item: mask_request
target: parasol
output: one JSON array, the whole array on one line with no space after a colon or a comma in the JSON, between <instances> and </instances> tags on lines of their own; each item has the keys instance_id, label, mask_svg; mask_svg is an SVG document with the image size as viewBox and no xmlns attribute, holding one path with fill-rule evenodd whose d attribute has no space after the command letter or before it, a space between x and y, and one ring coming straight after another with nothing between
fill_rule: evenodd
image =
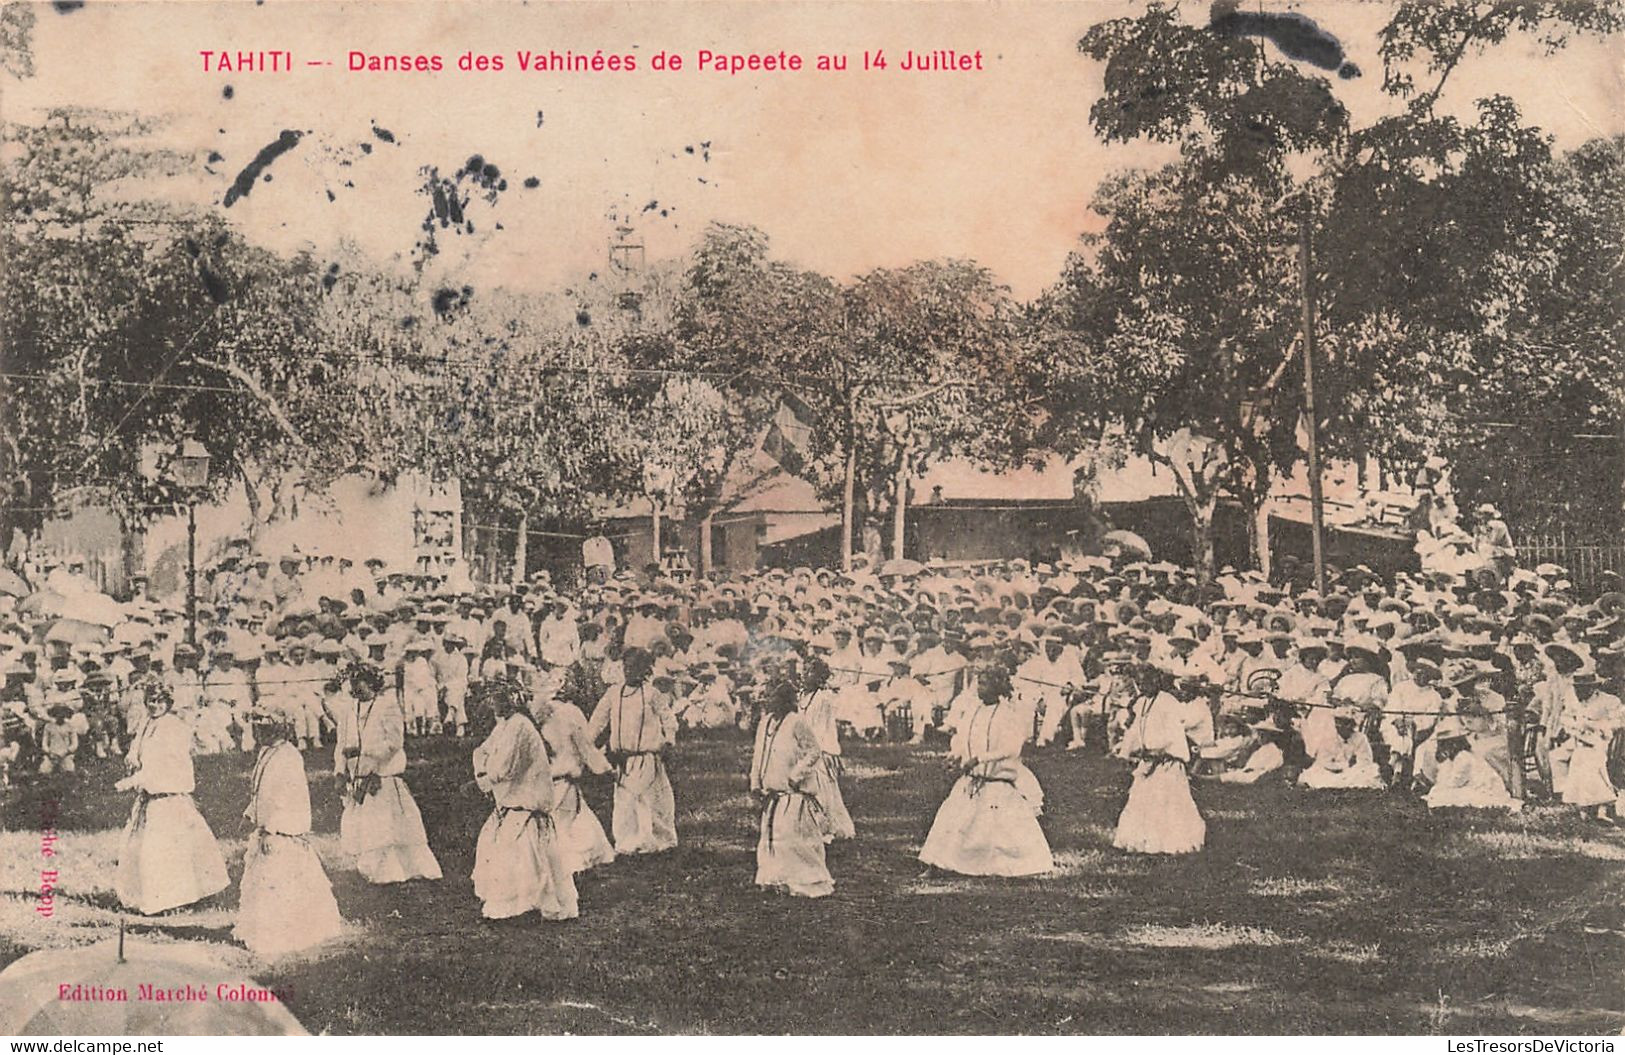
<instances>
[{"instance_id":1,"label":"parasol","mask_svg":"<svg viewBox=\"0 0 1625 1055\"><path fill-rule=\"evenodd\" d=\"M924 569L924 565L917 561L905 558L896 558L887 561L881 566L878 573L882 576L899 576L908 577L920 574Z\"/></svg>"},{"instance_id":2,"label":"parasol","mask_svg":"<svg viewBox=\"0 0 1625 1055\"><path fill-rule=\"evenodd\" d=\"M31 590L25 581L15 572L6 568L0 568L0 594L7 594L21 598L30 594Z\"/></svg>"},{"instance_id":3,"label":"parasol","mask_svg":"<svg viewBox=\"0 0 1625 1055\"><path fill-rule=\"evenodd\" d=\"M1153 556L1151 546L1140 536L1127 530L1113 530L1102 536L1102 547L1104 552L1111 555L1144 560L1150 560Z\"/></svg>"},{"instance_id":4,"label":"parasol","mask_svg":"<svg viewBox=\"0 0 1625 1055\"><path fill-rule=\"evenodd\" d=\"M151 1036L184 1035L308 1035L282 1002L265 998L270 990L228 966L214 949L203 943L160 944L125 940L121 937L76 948L40 950L18 959L0 973L0 1033L11 1035ZM159 992L193 999L153 1000ZM63 988L89 999L61 999ZM128 999L105 999L109 994L124 993Z\"/></svg>"},{"instance_id":5,"label":"parasol","mask_svg":"<svg viewBox=\"0 0 1625 1055\"><path fill-rule=\"evenodd\" d=\"M62 618L55 621L47 632L45 640L50 643L64 643L70 645L89 645L106 643L109 635L105 627L73 618Z\"/></svg>"},{"instance_id":6,"label":"parasol","mask_svg":"<svg viewBox=\"0 0 1625 1055\"><path fill-rule=\"evenodd\" d=\"M112 627L126 620L126 613L123 605L104 594L91 592L64 594L45 589L30 596L21 602L18 609L25 614L40 617L70 618L107 627Z\"/></svg>"}]
</instances>

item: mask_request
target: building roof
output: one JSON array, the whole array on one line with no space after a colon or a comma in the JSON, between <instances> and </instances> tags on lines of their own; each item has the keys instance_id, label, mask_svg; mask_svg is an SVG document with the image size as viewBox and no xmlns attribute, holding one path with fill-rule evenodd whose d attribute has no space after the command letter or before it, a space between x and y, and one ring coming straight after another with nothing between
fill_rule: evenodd
<instances>
[{"instance_id":1,"label":"building roof","mask_svg":"<svg viewBox=\"0 0 1625 1055\"><path fill-rule=\"evenodd\" d=\"M931 466L925 475L914 481L915 502L925 502L936 487L941 486L943 501L1069 501L1073 499L1073 479L1076 468L1084 463L1083 459L1069 460L1050 452L1039 465L1027 465L997 473L983 469L964 459L950 459ZM1104 503L1128 503L1174 495L1178 492L1171 472L1165 468L1157 469L1147 458L1129 457L1122 468L1101 471L1097 501Z\"/></svg>"},{"instance_id":2,"label":"building roof","mask_svg":"<svg viewBox=\"0 0 1625 1055\"><path fill-rule=\"evenodd\" d=\"M749 458L736 462L724 484L720 513L808 514L829 512L819 500L811 483L784 470L772 456L757 446ZM605 509L600 515L607 519L650 516L650 503L646 498L638 497Z\"/></svg>"}]
</instances>

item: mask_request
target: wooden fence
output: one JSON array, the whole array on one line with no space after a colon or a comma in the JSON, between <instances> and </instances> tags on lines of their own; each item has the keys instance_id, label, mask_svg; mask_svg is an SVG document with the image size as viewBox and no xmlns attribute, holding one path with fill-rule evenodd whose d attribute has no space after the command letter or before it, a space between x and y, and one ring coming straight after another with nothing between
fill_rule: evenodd
<instances>
[{"instance_id":1,"label":"wooden fence","mask_svg":"<svg viewBox=\"0 0 1625 1055\"><path fill-rule=\"evenodd\" d=\"M1602 543L1572 539L1560 532L1527 537L1517 547L1518 564L1530 569L1544 563L1554 563L1566 569L1568 577L1583 597L1597 591L1602 571L1613 571L1625 576L1625 542Z\"/></svg>"}]
</instances>

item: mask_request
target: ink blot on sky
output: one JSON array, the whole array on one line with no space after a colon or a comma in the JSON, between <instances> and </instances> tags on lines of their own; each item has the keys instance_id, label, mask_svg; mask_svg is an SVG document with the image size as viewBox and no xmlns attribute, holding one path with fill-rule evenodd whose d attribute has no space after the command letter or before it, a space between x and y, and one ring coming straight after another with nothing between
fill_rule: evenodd
<instances>
[{"instance_id":1,"label":"ink blot on sky","mask_svg":"<svg viewBox=\"0 0 1625 1055\"><path fill-rule=\"evenodd\" d=\"M294 130L283 130L276 140L262 148L250 163L242 169L224 196L223 205L228 208L236 201L250 193L256 181L275 159L298 144L302 136L301 132Z\"/></svg>"},{"instance_id":2,"label":"ink blot on sky","mask_svg":"<svg viewBox=\"0 0 1625 1055\"><path fill-rule=\"evenodd\" d=\"M1235 37L1262 37L1273 42L1285 56L1293 60L1307 62L1319 68L1337 72L1340 77L1347 79L1359 76L1361 72L1355 64L1345 61L1344 49L1336 37L1322 29L1312 19L1297 13L1279 14L1239 10L1236 0L1220 0L1211 7L1209 28L1220 35Z\"/></svg>"}]
</instances>

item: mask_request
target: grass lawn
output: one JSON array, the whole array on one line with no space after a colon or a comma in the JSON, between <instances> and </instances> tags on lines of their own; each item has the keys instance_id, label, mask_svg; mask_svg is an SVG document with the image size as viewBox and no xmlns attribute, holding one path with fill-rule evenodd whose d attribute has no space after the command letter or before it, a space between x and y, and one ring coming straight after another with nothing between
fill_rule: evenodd
<instances>
[{"instance_id":1,"label":"grass lawn","mask_svg":"<svg viewBox=\"0 0 1625 1055\"><path fill-rule=\"evenodd\" d=\"M472 742L414 742L408 776L447 879L379 889L346 870L337 852L338 800L325 779L330 753L309 752L316 839L350 929L343 940L306 959L260 964L239 948L228 953L248 976L287 994L290 1008L312 1033L430 1033L1618 1033L1625 1024L1625 831L1596 827L1557 807L1511 816L1459 811L1431 815L1418 800L1385 794L1197 784L1195 796L1210 824L1207 849L1192 858L1151 859L1114 852L1109 838L1129 780L1124 764L1090 752L1040 751L1029 761L1048 794L1044 826L1057 857L1057 873L1030 881L921 877L916 852L951 778L941 755L889 744L851 746L843 786L860 835L830 851L836 895L813 903L766 893L753 886L756 817L744 792L749 743L737 738L687 740L668 760L677 796L680 848L655 858L628 858L580 877L581 919L567 923L482 921L468 876L485 803L463 792ZM129 797L111 792L120 764L102 761L75 777L31 781L7 792L0 834L0 963L37 948L108 938L119 917L110 882ZM198 805L226 848L234 886L213 902L131 927L147 937L228 943L240 876L249 758L198 759ZM51 920L34 913L41 800L60 798L59 907ZM607 828L609 785L588 789Z\"/></svg>"}]
</instances>

